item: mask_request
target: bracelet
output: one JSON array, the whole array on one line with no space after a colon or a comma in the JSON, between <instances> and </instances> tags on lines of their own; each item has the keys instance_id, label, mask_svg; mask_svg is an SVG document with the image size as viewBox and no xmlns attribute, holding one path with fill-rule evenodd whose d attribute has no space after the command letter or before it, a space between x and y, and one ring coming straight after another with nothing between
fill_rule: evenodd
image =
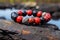
<instances>
[{"instance_id":1,"label":"bracelet","mask_svg":"<svg viewBox=\"0 0 60 40\"><path fill-rule=\"evenodd\" d=\"M37 24L35 25L46 23L51 20L51 14L47 12L38 11L34 10L19 10L16 12L12 12L11 15L12 20L14 20L16 22L21 24L22 23L23 23L26 24L24 23L29 24Z\"/></svg>"}]
</instances>

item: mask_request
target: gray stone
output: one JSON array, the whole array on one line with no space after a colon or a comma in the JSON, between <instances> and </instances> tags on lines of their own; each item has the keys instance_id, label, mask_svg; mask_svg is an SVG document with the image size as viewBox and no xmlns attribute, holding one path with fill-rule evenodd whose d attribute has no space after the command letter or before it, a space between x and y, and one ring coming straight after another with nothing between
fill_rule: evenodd
<instances>
[{"instance_id":1,"label":"gray stone","mask_svg":"<svg viewBox=\"0 0 60 40\"><path fill-rule=\"evenodd\" d=\"M59 29L58 30L55 30L55 28L54 27L51 27L52 24L48 25L47 24L43 26L28 26L23 24L19 24L12 21L7 21L7 20L0 20L0 40L60 40L60 32ZM56 25L55 27L57 27ZM54 25L53 25L54 26ZM51 28L50 27L51 27Z\"/></svg>"}]
</instances>

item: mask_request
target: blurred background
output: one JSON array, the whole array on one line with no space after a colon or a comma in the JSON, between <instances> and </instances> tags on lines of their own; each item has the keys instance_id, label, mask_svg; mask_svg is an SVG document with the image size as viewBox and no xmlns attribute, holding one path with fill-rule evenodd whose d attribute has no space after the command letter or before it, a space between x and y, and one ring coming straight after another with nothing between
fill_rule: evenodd
<instances>
[{"instance_id":1,"label":"blurred background","mask_svg":"<svg viewBox=\"0 0 60 40\"><path fill-rule=\"evenodd\" d=\"M38 5L43 4L59 4L60 2L60 0L0 0L0 8L4 9L1 7L7 7L20 6L22 4L29 4L27 2L31 3L32 5L34 3Z\"/></svg>"},{"instance_id":2,"label":"blurred background","mask_svg":"<svg viewBox=\"0 0 60 40\"><path fill-rule=\"evenodd\" d=\"M60 0L0 0L0 4L4 5L9 4L14 5L12 4L16 5L14 4L19 4L23 2L29 2L27 1L32 2L36 2L37 4L44 3L60 3Z\"/></svg>"}]
</instances>

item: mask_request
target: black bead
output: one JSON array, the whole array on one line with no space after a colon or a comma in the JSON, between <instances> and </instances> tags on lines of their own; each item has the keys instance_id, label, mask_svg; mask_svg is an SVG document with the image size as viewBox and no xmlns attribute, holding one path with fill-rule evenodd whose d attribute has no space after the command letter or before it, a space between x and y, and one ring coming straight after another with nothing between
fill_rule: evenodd
<instances>
[{"instance_id":1,"label":"black bead","mask_svg":"<svg viewBox=\"0 0 60 40\"><path fill-rule=\"evenodd\" d=\"M37 10L33 10L33 15L35 18L37 14Z\"/></svg>"},{"instance_id":2,"label":"black bead","mask_svg":"<svg viewBox=\"0 0 60 40\"><path fill-rule=\"evenodd\" d=\"M25 16L26 16L26 11L24 10L22 10L22 15Z\"/></svg>"},{"instance_id":3,"label":"black bead","mask_svg":"<svg viewBox=\"0 0 60 40\"><path fill-rule=\"evenodd\" d=\"M46 20L42 17L40 18L41 20L41 25L46 24Z\"/></svg>"},{"instance_id":4,"label":"black bead","mask_svg":"<svg viewBox=\"0 0 60 40\"><path fill-rule=\"evenodd\" d=\"M16 19L18 15L16 12L12 12L11 15L12 20L16 21Z\"/></svg>"}]
</instances>

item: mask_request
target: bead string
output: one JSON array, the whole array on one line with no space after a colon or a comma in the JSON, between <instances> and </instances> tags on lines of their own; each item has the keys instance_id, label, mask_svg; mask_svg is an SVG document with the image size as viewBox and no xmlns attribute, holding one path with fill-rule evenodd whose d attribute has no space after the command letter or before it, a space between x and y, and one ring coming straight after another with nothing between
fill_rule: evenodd
<instances>
[{"instance_id":1,"label":"bead string","mask_svg":"<svg viewBox=\"0 0 60 40\"><path fill-rule=\"evenodd\" d=\"M27 23L32 24L38 24L36 25L40 24L43 24L45 21L45 23L49 21L51 18L51 17L50 13L39 11L32 10L34 11L30 10L19 10L16 12L12 12L11 15L12 20L13 20L18 23L25 23L29 24Z\"/></svg>"}]
</instances>

